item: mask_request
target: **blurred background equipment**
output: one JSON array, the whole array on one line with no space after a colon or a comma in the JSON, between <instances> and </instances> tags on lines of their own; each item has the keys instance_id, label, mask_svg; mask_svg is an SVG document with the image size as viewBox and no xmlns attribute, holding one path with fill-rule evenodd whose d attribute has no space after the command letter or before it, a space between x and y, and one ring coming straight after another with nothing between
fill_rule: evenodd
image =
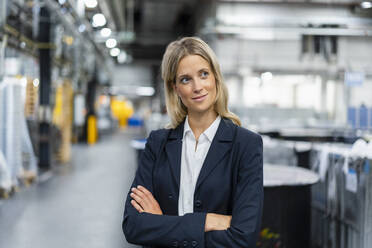
<instances>
[{"instance_id":1,"label":"blurred background equipment","mask_svg":"<svg viewBox=\"0 0 372 248\"><path fill-rule=\"evenodd\" d=\"M0 247L14 248L33 247L137 247L126 242L120 230L124 197L128 192L149 132L164 127L171 122L166 112L164 88L160 73L160 65L166 47L171 41L184 36L199 36L211 46L219 59L224 79L229 91L229 108L242 119L242 126L262 134L264 144L265 208L257 247L366 248L372 247L372 38L372 2L351 0L267 0L111 0L0 0Z\"/></svg>"}]
</instances>

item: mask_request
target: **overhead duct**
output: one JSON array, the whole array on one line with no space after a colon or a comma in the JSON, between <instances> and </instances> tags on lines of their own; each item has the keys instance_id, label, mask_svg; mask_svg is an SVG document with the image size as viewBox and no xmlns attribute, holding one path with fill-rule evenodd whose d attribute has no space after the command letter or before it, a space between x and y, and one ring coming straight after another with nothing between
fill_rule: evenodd
<instances>
[{"instance_id":1,"label":"overhead duct","mask_svg":"<svg viewBox=\"0 0 372 248\"><path fill-rule=\"evenodd\" d=\"M254 3L228 3L224 2L217 5L216 17L218 25L206 28L201 32L207 35L211 33L241 35L243 38L256 40L295 39L300 39L301 35L345 36L372 36L372 19L359 16L350 11L349 7L341 5L319 5L300 3L284 3L276 4Z\"/></svg>"},{"instance_id":2,"label":"overhead duct","mask_svg":"<svg viewBox=\"0 0 372 248\"><path fill-rule=\"evenodd\" d=\"M348 28L326 28L284 27L247 27L225 26L219 25L214 28L206 28L202 30L202 34L211 34L215 33L220 34L237 35L243 38L255 40L299 40L302 35L306 35L333 36L372 36L372 28L346 29Z\"/></svg>"}]
</instances>

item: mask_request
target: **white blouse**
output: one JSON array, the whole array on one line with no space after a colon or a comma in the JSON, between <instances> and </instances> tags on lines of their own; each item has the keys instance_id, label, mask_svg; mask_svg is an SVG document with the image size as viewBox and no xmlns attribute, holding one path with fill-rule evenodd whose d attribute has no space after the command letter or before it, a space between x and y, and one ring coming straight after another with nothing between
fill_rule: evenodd
<instances>
[{"instance_id":1,"label":"white blouse","mask_svg":"<svg viewBox=\"0 0 372 248\"><path fill-rule=\"evenodd\" d=\"M187 213L193 213L194 197L194 193L197 180L207 154L213 139L216 133L222 117L218 116L216 119L200 136L197 145L195 137L189 125L187 115L184 125L184 129L182 146L181 167L180 188L178 206L178 215L182 216Z\"/></svg>"}]
</instances>

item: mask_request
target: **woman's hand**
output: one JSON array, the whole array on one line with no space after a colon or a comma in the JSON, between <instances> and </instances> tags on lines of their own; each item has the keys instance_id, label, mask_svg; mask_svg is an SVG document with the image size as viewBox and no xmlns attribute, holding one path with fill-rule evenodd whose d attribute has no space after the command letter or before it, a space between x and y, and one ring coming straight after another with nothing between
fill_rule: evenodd
<instances>
[{"instance_id":1,"label":"woman's hand","mask_svg":"<svg viewBox=\"0 0 372 248\"><path fill-rule=\"evenodd\" d=\"M206 217L205 226L205 232L211 231L224 230L228 229L230 226L232 216L230 215L224 215L211 213L207 213Z\"/></svg>"},{"instance_id":2,"label":"woman's hand","mask_svg":"<svg viewBox=\"0 0 372 248\"><path fill-rule=\"evenodd\" d=\"M132 193L129 195L134 199L130 201L132 202L131 203L136 210L141 213L144 212L161 215L163 214L161 209L158 203L154 197L153 196L151 192L144 187L139 185L137 188L133 188L131 189Z\"/></svg>"}]
</instances>

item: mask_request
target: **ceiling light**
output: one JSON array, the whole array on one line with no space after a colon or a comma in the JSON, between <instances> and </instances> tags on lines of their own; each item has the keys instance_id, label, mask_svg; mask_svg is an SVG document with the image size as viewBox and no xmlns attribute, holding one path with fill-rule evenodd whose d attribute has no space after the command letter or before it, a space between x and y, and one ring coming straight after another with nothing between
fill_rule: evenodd
<instances>
[{"instance_id":1,"label":"ceiling light","mask_svg":"<svg viewBox=\"0 0 372 248\"><path fill-rule=\"evenodd\" d=\"M88 8L93 8L97 7L97 0L84 0L85 6Z\"/></svg>"},{"instance_id":2,"label":"ceiling light","mask_svg":"<svg viewBox=\"0 0 372 248\"><path fill-rule=\"evenodd\" d=\"M39 83L39 79L37 78L33 80L33 83L34 87L38 87L40 82Z\"/></svg>"},{"instance_id":3,"label":"ceiling light","mask_svg":"<svg viewBox=\"0 0 372 248\"><path fill-rule=\"evenodd\" d=\"M79 32L82 33L86 30L86 26L83 24L81 24L78 28Z\"/></svg>"},{"instance_id":4,"label":"ceiling light","mask_svg":"<svg viewBox=\"0 0 372 248\"><path fill-rule=\"evenodd\" d=\"M100 32L101 36L105 37L109 37L110 36L112 32L111 29L107 28L103 28Z\"/></svg>"},{"instance_id":5,"label":"ceiling light","mask_svg":"<svg viewBox=\"0 0 372 248\"><path fill-rule=\"evenodd\" d=\"M119 55L120 53L120 49L118 48L114 48L110 50L110 55L113 57L115 57Z\"/></svg>"},{"instance_id":6,"label":"ceiling light","mask_svg":"<svg viewBox=\"0 0 372 248\"><path fill-rule=\"evenodd\" d=\"M105 25L106 23L106 19L104 15L100 13L98 13L93 16L93 21L92 25L95 27L100 27Z\"/></svg>"},{"instance_id":7,"label":"ceiling light","mask_svg":"<svg viewBox=\"0 0 372 248\"><path fill-rule=\"evenodd\" d=\"M112 48L116 47L117 43L117 41L115 39L111 38L105 41L107 42L105 43L107 48Z\"/></svg>"},{"instance_id":8,"label":"ceiling light","mask_svg":"<svg viewBox=\"0 0 372 248\"><path fill-rule=\"evenodd\" d=\"M127 60L127 53L124 51L120 52L120 53L117 58L118 62L118 63L122 64L126 62Z\"/></svg>"},{"instance_id":9,"label":"ceiling light","mask_svg":"<svg viewBox=\"0 0 372 248\"><path fill-rule=\"evenodd\" d=\"M59 4L62 5L66 3L66 0L58 0Z\"/></svg>"},{"instance_id":10,"label":"ceiling light","mask_svg":"<svg viewBox=\"0 0 372 248\"><path fill-rule=\"evenodd\" d=\"M261 74L261 79L264 81L268 81L272 79L273 77L272 73L270 72L266 72Z\"/></svg>"},{"instance_id":11,"label":"ceiling light","mask_svg":"<svg viewBox=\"0 0 372 248\"><path fill-rule=\"evenodd\" d=\"M363 2L359 5L361 5L361 7L365 9L372 8L372 3L370 2Z\"/></svg>"}]
</instances>

